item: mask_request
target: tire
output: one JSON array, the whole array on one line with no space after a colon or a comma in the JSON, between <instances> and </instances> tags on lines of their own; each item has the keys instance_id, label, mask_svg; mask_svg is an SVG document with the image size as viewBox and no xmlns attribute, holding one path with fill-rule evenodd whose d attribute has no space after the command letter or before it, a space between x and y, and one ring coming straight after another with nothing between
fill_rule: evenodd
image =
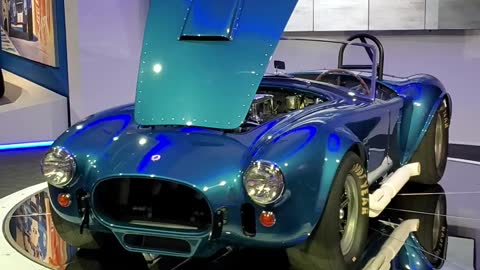
<instances>
[{"instance_id":1,"label":"tire","mask_svg":"<svg viewBox=\"0 0 480 270\"><path fill-rule=\"evenodd\" d=\"M305 243L297 247L294 247L287 250L290 263L293 269L311 270L324 269L333 269L337 270L356 269L359 263L367 242L369 215L369 193L366 172L362 160L356 154L349 152L345 156L338 168L324 212L320 222ZM340 230L341 224L339 217L341 214L341 202L346 195L355 203L349 203L347 212L344 213L348 225L352 217L356 219L356 225L350 227L346 224L342 239Z\"/></svg>"},{"instance_id":2,"label":"tire","mask_svg":"<svg viewBox=\"0 0 480 270\"><path fill-rule=\"evenodd\" d=\"M446 258L446 254L448 243L448 225L446 216L447 203L443 188L438 185L428 186L411 184L401 191L403 193L418 193L418 195L404 196L399 196L392 201L390 208L387 213L391 216L404 220L411 219L419 219L420 223L419 230L414 234L424 250L423 253L435 269L441 269Z\"/></svg>"},{"instance_id":3,"label":"tire","mask_svg":"<svg viewBox=\"0 0 480 270\"><path fill-rule=\"evenodd\" d=\"M74 247L83 249L96 250L102 247L103 243L106 239L106 235L99 233L93 233L87 229L84 229L83 234L80 234L80 227L65 220L58 215L52 207L51 215L56 230L61 238L68 244Z\"/></svg>"},{"instance_id":4,"label":"tire","mask_svg":"<svg viewBox=\"0 0 480 270\"><path fill-rule=\"evenodd\" d=\"M444 174L446 166L448 154L449 130L450 122L449 113L445 105L442 104L437 111L419 147L413 157L411 162L420 162L421 166L421 175L411 178L412 182L429 185L436 184L440 181Z\"/></svg>"}]
</instances>

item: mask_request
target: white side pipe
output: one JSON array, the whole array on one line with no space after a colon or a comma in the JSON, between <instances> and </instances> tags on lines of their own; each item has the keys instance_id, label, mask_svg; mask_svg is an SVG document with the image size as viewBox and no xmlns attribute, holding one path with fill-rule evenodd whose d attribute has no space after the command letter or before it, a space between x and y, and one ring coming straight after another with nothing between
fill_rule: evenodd
<instances>
[{"instance_id":1,"label":"white side pipe","mask_svg":"<svg viewBox=\"0 0 480 270\"><path fill-rule=\"evenodd\" d=\"M419 227L419 219L411 219L403 222L395 229L379 251L377 255L370 260L362 270L389 270L391 267L391 262L396 256L405 243L410 234L411 233L417 231Z\"/></svg>"},{"instance_id":2,"label":"white side pipe","mask_svg":"<svg viewBox=\"0 0 480 270\"><path fill-rule=\"evenodd\" d=\"M392 175L372 194L370 194L369 201L370 207L369 216L373 218L378 216L387 206L390 202L398 193L405 185L411 177L420 175L421 171L420 163L411 163L400 168Z\"/></svg>"},{"instance_id":3,"label":"white side pipe","mask_svg":"<svg viewBox=\"0 0 480 270\"><path fill-rule=\"evenodd\" d=\"M386 156L379 167L371 172L368 173L368 181L369 185L370 185L383 176L390 170L393 165L393 163L389 156Z\"/></svg>"}]
</instances>

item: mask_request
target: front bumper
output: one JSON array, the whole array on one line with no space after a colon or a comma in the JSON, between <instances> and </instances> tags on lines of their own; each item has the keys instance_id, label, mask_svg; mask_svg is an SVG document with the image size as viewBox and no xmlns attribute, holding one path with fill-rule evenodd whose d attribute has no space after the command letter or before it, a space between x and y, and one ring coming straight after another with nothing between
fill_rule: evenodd
<instances>
[{"instance_id":1,"label":"front bumper","mask_svg":"<svg viewBox=\"0 0 480 270\"><path fill-rule=\"evenodd\" d=\"M241 247L270 248L284 248L294 246L304 242L316 224L294 217L300 212L291 210L290 193L288 190L284 197L275 207L265 208L254 204L245 196L241 185L223 186L216 190L211 188L207 191L194 189L203 194L208 202L211 213L211 224L205 230L181 230L170 227L132 225L117 221L105 215L95 203L95 192L97 186L105 180L97 182L96 186L92 188L93 192L88 196L91 209L89 219L89 229L93 231L112 232L122 245L129 251L180 257L207 257L228 246ZM52 200L52 204L61 217L72 223L80 225L83 219L81 211L82 203L74 201L68 209L62 208L57 204L56 200ZM271 228L263 227L258 220L261 213L266 210L275 212L278 222ZM60 193L65 191L50 186L50 194L53 199ZM71 194L79 193L79 190L70 190Z\"/></svg>"}]
</instances>

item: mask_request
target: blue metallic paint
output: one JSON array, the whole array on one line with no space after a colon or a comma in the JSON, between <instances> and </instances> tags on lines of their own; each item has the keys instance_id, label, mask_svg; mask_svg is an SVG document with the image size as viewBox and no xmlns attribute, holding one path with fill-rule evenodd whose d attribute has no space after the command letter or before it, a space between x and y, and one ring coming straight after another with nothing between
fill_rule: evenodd
<instances>
[{"instance_id":1,"label":"blue metallic paint","mask_svg":"<svg viewBox=\"0 0 480 270\"><path fill-rule=\"evenodd\" d=\"M401 158L401 163L405 164L411 159L422 140L436 112L445 99L450 106L451 104L450 97L441 82L435 77L428 75L417 75L405 79L402 81L385 81L384 84L391 87L403 97L405 103L399 131L400 132L401 146L403 154ZM449 105L449 112L451 116L451 109Z\"/></svg>"},{"instance_id":2,"label":"blue metallic paint","mask_svg":"<svg viewBox=\"0 0 480 270\"><path fill-rule=\"evenodd\" d=\"M62 192L74 194L81 190L91 195L89 201L92 208L90 227L93 231L112 232L128 250L183 257L208 255L227 245L281 248L294 246L305 241L321 218L339 165L348 151L355 151L364 158L369 170L377 168L389 152L390 141L397 135L398 159L404 164L411 158L436 110L446 93L439 81L430 76L416 76L400 82L381 81L400 95L389 100L371 99L347 94L347 89L326 84L283 77L265 77L261 83L262 75L297 0L283 0L281 5L273 0L226 0L219 6L218 1L208 0L190 1L166 0L151 2L139 75L136 103L106 111L90 117L66 131L53 145L68 149L77 160L77 176L68 187L61 189L50 186L50 197L55 198ZM119 224L99 214L93 199L97 185L104 181L123 177L156 179L185 185L204 195L212 212L228 208L228 222L223 225L220 239L210 241L210 231L184 231ZM287 89L293 92L306 92L323 98L325 102L283 115L246 133L236 133L231 131L242 123L260 82L262 86ZM254 204L245 192L242 179L244 170L255 160L267 160L279 165L285 177L285 191L280 200L273 205L263 206ZM191 246L191 253L183 254L127 246L123 238L127 234L151 235L187 240ZM277 222L274 227L266 228L257 223L255 237L246 236L242 230L241 207L245 203L253 203L256 217L264 210L275 212ZM53 208L63 218L75 224L81 224L78 202L74 200L70 207L62 209L54 198ZM190 73L185 73L191 65L195 67ZM205 21L206 13L213 17ZM192 40L196 35L200 40ZM201 40L206 37L214 40Z\"/></svg>"},{"instance_id":3,"label":"blue metallic paint","mask_svg":"<svg viewBox=\"0 0 480 270\"><path fill-rule=\"evenodd\" d=\"M236 28L243 4L243 0L226 0L221 2L208 0L194 0L188 10L188 15L180 38L192 38L205 37L212 38L215 40L233 40L234 29Z\"/></svg>"},{"instance_id":4,"label":"blue metallic paint","mask_svg":"<svg viewBox=\"0 0 480 270\"><path fill-rule=\"evenodd\" d=\"M135 109L135 119L137 123L145 125L192 125L214 128L231 129L239 127L244 120L259 84L291 14L298 0L225 0L221 1L211 0L192 1L188 0L163 0L151 2L144 38L144 44L139 73ZM233 29L219 29L232 24Z\"/></svg>"},{"instance_id":5,"label":"blue metallic paint","mask_svg":"<svg viewBox=\"0 0 480 270\"><path fill-rule=\"evenodd\" d=\"M428 260L422 252L423 249L421 245L412 233L408 239L407 237L405 244L400 251L398 255L392 262L392 270L431 270L435 269Z\"/></svg>"},{"instance_id":6,"label":"blue metallic paint","mask_svg":"<svg viewBox=\"0 0 480 270\"><path fill-rule=\"evenodd\" d=\"M394 125L385 111L399 111L409 98L396 97L389 101L372 101L360 98L355 99L330 86L293 79L277 78L265 78L261 86L293 88L298 92L304 91L326 97L329 101L284 115L249 132L240 134L213 129L194 127L174 127L160 126L144 129L131 120L134 113L133 105L117 108L93 116L71 128L55 142L54 146L63 146L73 153L77 161L79 174L73 184L63 191L50 186L50 194L54 199L61 192L75 193L79 189L92 193L98 183L107 179L122 177L129 177L162 179L184 184L204 194L213 211L227 206L229 213L229 222L224 226L221 238L215 242L207 242L208 233L181 233L174 231L133 227L115 224L97 215L94 204L91 225L92 230L112 231L122 243L122 236L127 233L136 234L151 234L194 241L192 254L172 254L176 256L200 256L228 244L261 247L287 247L299 244L307 238L321 218L338 166L346 152L352 150L355 145L360 146L361 151L368 151L371 139L381 135L390 137L393 132L389 127ZM245 193L242 182L243 171L253 162L260 159L272 161L279 165L286 177L286 190L280 201L266 208L256 205L255 210L257 216L265 209L275 210L277 224L270 229L257 225L257 235L253 238L243 235L240 217L241 205L251 201ZM53 199L53 207L64 219L80 225L80 218L75 201L68 209L61 209ZM414 99L428 106L435 103L430 91L424 91ZM419 117L426 112L415 110L405 117ZM126 247L130 250L161 253L167 255L171 253ZM412 119L412 126L423 126L426 124ZM151 160L152 155L158 155L162 158L157 163ZM403 93L410 94L406 87Z\"/></svg>"}]
</instances>

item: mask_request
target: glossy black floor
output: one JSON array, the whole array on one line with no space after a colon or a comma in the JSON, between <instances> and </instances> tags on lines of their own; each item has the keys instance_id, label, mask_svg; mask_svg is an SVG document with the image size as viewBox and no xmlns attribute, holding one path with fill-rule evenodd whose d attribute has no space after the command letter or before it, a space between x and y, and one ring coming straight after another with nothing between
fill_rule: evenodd
<instances>
[{"instance_id":1,"label":"glossy black floor","mask_svg":"<svg viewBox=\"0 0 480 270\"><path fill-rule=\"evenodd\" d=\"M235 251L225 254L225 256L220 255L211 259L198 259L188 260L172 258L161 258L152 263L148 263L142 255L125 252L123 248L115 244L113 249L97 252L80 251L74 259L72 263L68 265L66 269L71 270L81 270L90 269L94 270L113 269L164 270L170 269L183 270L214 270L237 269L258 269L262 268L271 269L285 270L290 269L286 255L281 252L267 252L263 250L251 250Z\"/></svg>"},{"instance_id":2,"label":"glossy black floor","mask_svg":"<svg viewBox=\"0 0 480 270\"><path fill-rule=\"evenodd\" d=\"M42 176L40 170L40 161L46 151L45 147L37 149L20 150L8 151L0 151L0 198L4 197L17 191L42 182Z\"/></svg>"}]
</instances>

